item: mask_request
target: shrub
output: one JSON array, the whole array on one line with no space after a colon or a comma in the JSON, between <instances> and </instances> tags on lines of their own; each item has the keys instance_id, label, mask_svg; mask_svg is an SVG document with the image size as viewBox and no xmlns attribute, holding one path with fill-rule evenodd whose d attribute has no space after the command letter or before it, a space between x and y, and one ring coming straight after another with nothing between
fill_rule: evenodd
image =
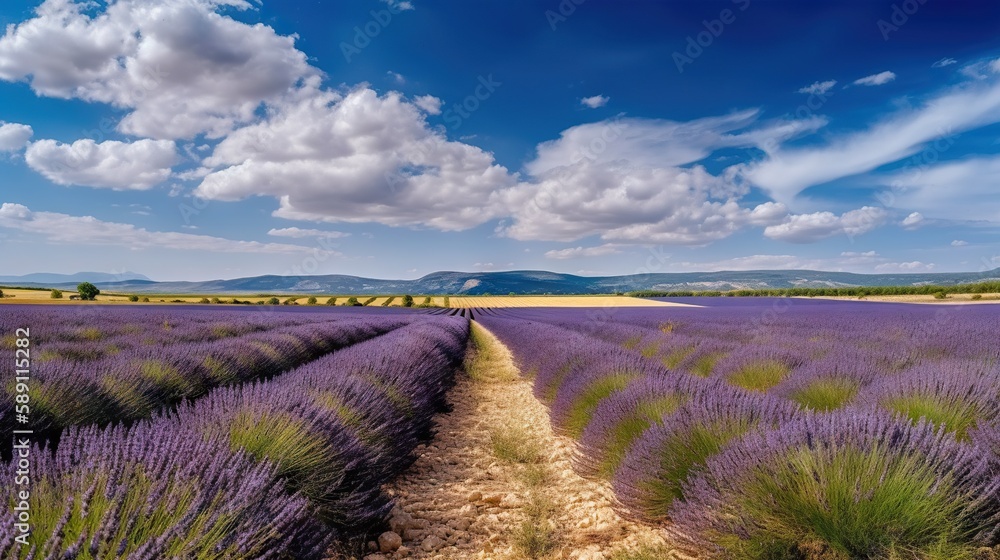
<instances>
[{"instance_id":1,"label":"shrub","mask_svg":"<svg viewBox=\"0 0 1000 560\"><path fill-rule=\"evenodd\" d=\"M336 305L337 298L335 297L331 297L326 301L326 305L332 306Z\"/></svg>"},{"instance_id":2,"label":"shrub","mask_svg":"<svg viewBox=\"0 0 1000 560\"><path fill-rule=\"evenodd\" d=\"M136 295L131 295L128 297L128 301L133 302L137 302L139 301L139 297Z\"/></svg>"},{"instance_id":3,"label":"shrub","mask_svg":"<svg viewBox=\"0 0 1000 560\"><path fill-rule=\"evenodd\" d=\"M50 298L53 299L63 299L63 292L57 289L53 289L50 293ZM0 296L2 296L2 292L0 292Z\"/></svg>"},{"instance_id":4,"label":"shrub","mask_svg":"<svg viewBox=\"0 0 1000 560\"><path fill-rule=\"evenodd\" d=\"M272 297L268 299L266 303L269 305L279 305L280 303L280 299L276 297Z\"/></svg>"},{"instance_id":5,"label":"shrub","mask_svg":"<svg viewBox=\"0 0 1000 560\"><path fill-rule=\"evenodd\" d=\"M141 300L141 302L145 302L148 303L150 301L148 297L143 297Z\"/></svg>"},{"instance_id":6,"label":"shrub","mask_svg":"<svg viewBox=\"0 0 1000 560\"><path fill-rule=\"evenodd\" d=\"M298 298L292 297L288 298L282 302L282 305L291 305L296 304L296 302Z\"/></svg>"},{"instance_id":7,"label":"shrub","mask_svg":"<svg viewBox=\"0 0 1000 560\"><path fill-rule=\"evenodd\" d=\"M0 290L0 298L1 298L5 297L3 292L4 291Z\"/></svg>"},{"instance_id":8,"label":"shrub","mask_svg":"<svg viewBox=\"0 0 1000 560\"><path fill-rule=\"evenodd\" d=\"M83 282L78 285L77 290L82 300L87 300L92 301L96 299L96 296L100 294L100 290L90 282Z\"/></svg>"},{"instance_id":9,"label":"shrub","mask_svg":"<svg viewBox=\"0 0 1000 560\"><path fill-rule=\"evenodd\" d=\"M690 533L698 533L736 558L814 558L807 551L824 550L823 558L919 558L923 559L972 558L977 545L989 545L990 533L996 529L996 482L990 474L990 460L978 449L958 443L928 423L914 425L884 416L841 412L824 415L805 415L770 432L753 434L708 461L706 469L684 489L685 501L670 512L673 521Z\"/></svg>"},{"instance_id":10,"label":"shrub","mask_svg":"<svg viewBox=\"0 0 1000 560\"><path fill-rule=\"evenodd\" d=\"M449 296L444 296L444 307L450 307L450 300Z\"/></svg>"},{"instance_id":11,"label":"shrub","mask_svg":"<svg viewBox=\"0 0 1000 560\"><path fill-rule=\"evenodd\" d=\"M414 303L413 297L410 295L404 295L402 299L402 306L405 307L413 307Z\"/></svg>"},{"instance_id":12,"label":"shrub","mask_svg":"<svg viewBox=\"0 0 1000 560\"><path fill-rule=\"evenodd\" d=\"M211 299L211 303L215 304L219 304L222 303L219 297L214 297Z\"/></svg>"},{"instance_id":13,"label":"shrub","mask_svg":"<svg viewBox=\"0 0 1000 560\"><path fill-rule=\"evenodd\" d=\"M310 296L307 300L307 304L310 305L316 305L318 300L315 296Z\"/></svg>"},{"instance_id":14,"label":"shrub","mask_svg":"<svg viewBox=\"0 0 1000 560\"><path fill-rule=\"evenodd\" d=\"M368 306L372 304L378 298L373 296L365 300L362 305L364 306Z\"/></svg>"},{"instance_id":15,"label":"shrub","mask_svg":"<svg viewBox=\"0 0 1000 560\"><path fill-rule=\"evenodd\" d=\"M362 305L355 296L350 296L345 304L345 305L350 306L360 306Z\"/></svg>"},{"instance_id":16,"label":"shrub","mask_svg":"<svg viewBox=\"0 0 1000 560\"><path fill-rule=\"evenodd\" d=\"M937 299L944 299L948 298L948 295L943 291L939 291L934 293L934 298Z\"/></svg>"},{"instance_id":17,"label":"shrub","mask_svg":"<svg viewBox=\"0 0 1000 560\"><path fill-rule=\"evenodd\" d=\"M982 298L982 294L975 294L971 296L972 301L973 300L981 300Z\"/></svg>"},{"instance_id":18,"label":"shrub","mask_svg":"<svg viewBox=\"0 0 1000 560\"><path fill-rule=\"evenodd\" d=\"M210 303L209 299L205 298L201 298L199 301L200 304L208 304Z\"/></svg>"}]
</instances>

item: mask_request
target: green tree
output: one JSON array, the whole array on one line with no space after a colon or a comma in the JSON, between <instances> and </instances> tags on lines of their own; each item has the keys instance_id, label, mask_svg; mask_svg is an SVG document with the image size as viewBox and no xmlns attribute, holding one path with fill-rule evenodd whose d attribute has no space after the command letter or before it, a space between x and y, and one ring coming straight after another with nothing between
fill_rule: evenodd
<instances>
[{"instance_id":1,"label":"green tree","mask_svg":"<svg viewBox=\"0 0 1000 560\"><path fill-rule=\"evenodd\" d=\"M307 304L310 305L316 305L318 300L315 296L310 296L307 300Z\"/></svg>"},{"instance_id":2,"label":"green tree","mask_svg":"<svg viewBox=\"0 0 1000 560\"><path fill-rule=\"evenodd\" d=\"M131 302L137 302L139 301L139 297L136 295L130 295L127 299Z\"/></svg>"},{"instance_id":3,"label":"green tree","mask_svg":"<svg viewBox=\"0 0 1000 560\"><path fill-rule=\"evenodd\" d=\"M414 303L413 297L412 296L407 294L403 296L402 301L402 306L405 307L413 307Z\"/></svg>"},{"instance_id":4,"label":"green tree","mask_svg":"<svg viewBox=\"0 0 1000 560\"><path fill-rule=\"evenodd\" d=\"M63 292L57 289L53 289L50 294L50 298L53 299L63 299Z\"/></svg>"},{"instance_id":5,"label":"green tree","mask_svg":"<svg viewBox=\"0 0 1000 560\"><path fill-rule=\"evenodd\" d=\"M96 299L96 296L100 294L100 290L93 284L88 282L83 282L78 285L77 290L82 300L87 300L92 301Z\"/></svg>"},{"instance_id":6,"label":"green tree","mask_svg":"<svg viewBox=\"0 0 1000 560\"><path fill-rule=\"evenodd\" d=\"M360 306L362 305L355 296L351 296L347 301L345 305L350 306Z\"/></svg>"},{"instance_id":7,"label":"green tree","mask_svg":"<svg viewBox=\"0 0 1000 560\"><path fill-rule=\"evenodd\" d=\"M3 292L4 291L0 290L0 298L3 298L4 296Z\"/></svg>"},{"instance_id":8,"label":"green tree","mask_svg":"<svg viewBox=\"0 0 1000 560\"><path fill-rule=\"evenodd\" d=\"M335 297L331 297L327 300L326 305L332 306L336 305L337 298Z\"/></svg>"},{"instance_id":9,"label":"green tree","mask_svg":"<svg viewBox=\"0 0 1000 560\"><path fill-rule=\"evenodd\" d=\"M267 300L267 305L279 305L280 303L280 299L276 297L272 297Z\"/></svg>"}]
</instances>

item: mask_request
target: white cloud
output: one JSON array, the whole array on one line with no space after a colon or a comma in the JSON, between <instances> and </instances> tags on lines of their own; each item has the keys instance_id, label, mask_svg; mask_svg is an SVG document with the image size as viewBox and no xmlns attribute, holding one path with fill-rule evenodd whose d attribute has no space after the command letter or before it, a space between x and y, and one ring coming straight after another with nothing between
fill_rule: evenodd
<instances>
[{"instance_id":1,"label":"white cloud","mask_svg":"<svg viewBox=\"0 0 1000 560\"><path fill-rule=\"evenodd\" d=\"M95 11L97 3L47 0L36 9L36 17L8 27L0 42L0 80L27 81L38 95L100 102L131 110L119 124L119 130L132 135L171 139L192 137L204 131L215 137L226 134L234 124L251 121L262 101L273 99L285 93L304 77L319 73L307 63L305 55L294 47L295 37L278 36L272 28L262 24L248 25L216 12L222 8L251 9L254 5L244 0L120 0Z\"/></svg>"},{"instance_id":2,"label":"white cloud","mask_svg":"<svg viewBox=\"0 0 1000 560\"><path fill-rule=\"evenodd\" d=\"M956 59L949 57L945 57L933 63L932 66L934 68L941 68L958 63Z\"/></svg>"},{"instance_id":3,"label":"white cloud","mask_svg":"<svg viewBox=\"0 0 1000 560\"><path fill-rule=\"evenodd\" d=\"M335 222L376 222L388 225L423 225L442 230L460 230L478 225L503 214L503 209L494 204L498 191L514 184L517 178L495 162L491 154L467 144L447 140L440 131L429 128L420 109L394 91L380 97L375 91L364 87L342 94L319 89L319 79L311 79L305 87L286 100L264 121L235 131L219 144L203 164L215 170L203 179L194 193L201 198L232 201L254 196L273 196L281 203L274 215L289 219Z\"/></svg>"},{"instance_id":4,"label":"white cloud","mask_svg":"<svg viewBox=\"0 0 1000 560\"><path fill-rule=\"evenodd\" d=\"M868 232L878 227L884 223L888 214L884 209L866 206L862 208L846 212L839 216L829 212L819 212L808 214L792 215L783 223L766 227L764 231L765 236L772 239L796 243L810 243L842 233L850 237L854 237Z\"/></svg>"},{"instance_id":5,"label":"white cloud","mask_svg":"<svg viewBox=\"0 0 1000 560\"><path fill-rule=\"evenodd\" d=\"M580 100L581 104L592 109L594 109L605 106L611 98L601 95L594 95L596 96L586 97Z\"/></svg>"},{"instance_id":6,"label":"white cloud","mask_svg":"<svg viewBox=\"0 0 1000 560\"><path fill-rule=\"evenodd\" d=\"M303 229L296 227L289 227L287 228L274 228L268 231L268 235L280 237L299 238L307 238L311 237L322 238L341 238L351 236L347 233L338 231L328 231L313 229Z\"/></svg>"},{"instance_id":7,"label":"white cloud","mask_svg":"<svg viewBox=\"0 0 1000 560\"><path fill-rule=\"evenodd\" d=\"M911 261L909 262L894 262L884 263L876 266L875 269L878 272L902 272L906 273L913 272L929 271L934 269L935 265L932 263L924 263L920 261Z\"/></svg>"},{"instance_id":8,"label":"white cloud","mask_svg":"<svg viewBox=\"0 0 1000 560\"><path fill-rule=\"evenodd\" d=\"M563 131L559 138L539 144L536 159L526 164L527 171L536 176L557 168L574 165L584 160L601 163L617 163L627 161L636 166L655 167L681 166L704 159L717 149L731 147L758 147L766 151L783 141L805 133L814 131L826 124L824 119L816 117L800 120L782 120L759 123L759 110L746 110L719 117L711 117L682 122L654 119L616 118L575 126Z\"/></svg>"},{"instance_id":9,"label":"white cloud","mask_svg":"<svg viewBox=\"0 0 1000 560\"><path fill-rule=\"evenodd\" d=\"M823 95L835 86L837 82L835 79L821 82L818 81L808 86L803 87L798 90L798 93L807 94Z\"/></svg>"},{"instance_id":10,"label":"white cloud","mask_svg":"<svg viewBox=\"0 0 1000 560\"><path fill-rule=\"evenodd\" d=\"M0 121L0 152L12 152L22 150L33 135L33 130L30 126L22 124Z\"/></svg>"},{"instance_id":11,"label":"white cloud","mask_svg":"<svg viewBox=\"0 0 1000 560\"><path fill-rule=\"evenodd\" d=\"M892 71L885 71L876 74L870 75L856 80L852 83L855 85L874 86L883 85L892 81L897 77Z\"/></svg>"},{"instance_id":12,"label":"white cloud","mask_svg":"<svg viewBox=\"0 0 1000 560\"><path fill-rule=\"evenodd\" d=\"M1000 223L1000 205L992 202L1000 188L1000 157L981 157L943 163L909 172L905 171L888 177L886 182L892 186L893 201L896 206L920 211L937 218L960 220L985 220Z\"/></svg>"},{"instance_id":13,"label":"white cloud","mask_svg":"<svg viewBox=\"0 0 1000 560\"><path fill-rule=\"evenodd\" d=\"M128 224L102 221L90 216L73 216L65 214L48 212L34 212L19 203L4 203L0 208L0 227L22 231L54 244L75 245L114 246L133 250L156 249L167 249L185 251L202 251L218 253L239 253L305 255L316 254L317 250L296 245L239 241L209 236L174 232L154 232ZM336 255L329 251L318 251L327 255Z\"/></svg>"},{"instance_id":14,"label":"white cloud","mask_svg":"<svg viewBox=\"0 0 1000 560\"><path fill-rule=\"evenodd\" d=\"M380 0L388 5L393 9L401 11L413 10L416 8L411 1L405 0Z\"/></svg>"},{"instance_id":15,"label":"white cloud","mask_svg":"<svg viewBox=\"0 0 1000 560\"><path fill-rule=\"evenodd\" d=\"M774 151L766 160L741 169L745 177L779 201L789 203L803 190L811 186L869 171L917 152L928 141L1000 121L1000 82L989 84L966 84L930 100L918 109L901 111L863 131L836 138L824 146Z\"/></svg>"},{"instance_id":16,"label":"white cloud","mask_svg":"<svg viewBox=\"0 0 1000 560\"><path fill-rule=\"evenodd\" d=\"M403 84L406 82L406 78L402 74L395 72L391 71L387 71L387 75L391 78L398 84Z\"/></svg>"},{"instance_id":17,"label":"white cloud","mask_svg":"<svg viewBox=\"0 0 1000 560\"><path fill-rule=\"evenodd\" d=\"M600 246L590 247L578 247L546 251L545 257L558 260L604 256L621 252L619 246L612 244L605 244Z\"/></svg>"},{"instance_id":18,"label":"white cloud","mask_svg":"<svg viewBox=\"0 0 1000 560\"><path fill-rule=\"evenodd\" d=\"M916 229L923 225L925 221L925 217L919 212L912 212L903 219L900 223L901 226L907 229Z\"/></svg>"},{"instance_id":19,"label":"white cloud","mask_svg":"<svg viewBox=\"0 0 1000 560\"><path fill-rule=\"evenodd\" d=\"M425 95L414 98L413 103L419 108L431 115L439 115L441 112L442 100L432 95Z\"/></svg>"},{"instance_id":20,"label":"white cloud","mask_svg":"<svg viewBox=\"0 0 1000 560\"><path fill-rule=\"evenodd\" d=\"M859 252L842 252L840 256L842 257L855 258L874 258L879 256L876 251L872 250L873 251Z\"/></svg>"},{"instance_id":21,"label":"white cloud","mask_svg":"<svg viewBox=\"0 0 1000 560\"><path fill-rule=\"evenodd\" d=\"M65 144L51 140L42 140L31 143L28 147L25 156L26 161L30 167L55 183L62 185L78 185L119 190L146 190L164 181L170 177L172 167L178 160L175 143L168 140L140 140L130 143L111 141L97 143L90 139L83 139L70 144Z\"/></svg>"},{"instance_id":22,"label":"white cloud","mask_svg":"<svg viewBox=\"0 0 1000 560\"><path fill-rule=\"evenodd\" d=\"M968 246L968 242L963 240L954 240L951 242L951 246L956 247Z\"/></svg>"},{"instance_id":23,"label":"white cloud","mask_svg":"<svg viewBox=\"0 0 1000 560\"><path fill-rule=\"evenodd\" d=\"M638 243L658 243L700 245L729 236L747 223L750 211L740 207L736 198L743 193L739 188L707 173L700 165L689 169L632 167L625 164L599 164L583 161L577 164L544 174L536 184L523 185L506 193L506 205L513 213L514 221L499 228L501 234L520 240L540 240L573 241L599 232L602 239L609 242Z\"/></svg>"}]
</instances>

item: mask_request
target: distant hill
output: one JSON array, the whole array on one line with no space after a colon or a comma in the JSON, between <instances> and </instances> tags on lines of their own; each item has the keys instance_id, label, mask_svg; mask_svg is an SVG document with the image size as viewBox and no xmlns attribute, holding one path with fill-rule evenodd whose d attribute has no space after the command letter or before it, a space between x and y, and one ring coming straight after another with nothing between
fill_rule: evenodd
<instances>
[{"instance_id":1,"label":"distant hill","mask_svg":"<svg viewBox=\"0 0 1000 560\"><path fill-rule=\"evenodd\" d=\"M93 272L81 272L74 274L36 273L19 276L0 276L0 283L24 285L78 283L86 281L94 283L109 283L139 280L151 281L147 276L132 272L125 272L117 274Z\"/></svg>"},{"instance_id":2,"label":"distant hill","mask_svg":"<svg viewBox=\"0 0 1000 560\"><path fill-rule=\"evenodd\" d=\"M16 277L0 277L0 284L74 289L78 282L90 281L104 291L130 293L199 294L401 294L405 293L433 295L450 294L590 294L649 290L670 291L689 290L693 291L806 287L821 288L831 287L949 285L1000 280L1000 268L988 272L966 273L865 274L800 270L782 270L663 273L601 277L588 277L542 271L470 272L436 272L415 280L384 280L344 275L282 276L273 275L244 278L195 282L155 282L139 274L127 273L132 278L100 273L82 273L71 275L38 274Z\"/></svg>"}]
</instances>

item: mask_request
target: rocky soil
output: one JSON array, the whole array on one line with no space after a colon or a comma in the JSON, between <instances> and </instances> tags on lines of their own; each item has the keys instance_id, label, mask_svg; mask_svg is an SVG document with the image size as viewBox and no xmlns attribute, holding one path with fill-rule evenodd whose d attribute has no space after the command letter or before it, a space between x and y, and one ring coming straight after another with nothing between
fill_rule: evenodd
<instances>
[{"instance_id":1,"label":"rocky soil","mask_svg":"<svg viewBox=\"0 0 1000 560\"><path fill-rule=\"evenodd\" d=\"M530 381L521 378L507 349L481 327L474 325L475 345L467 363L467 371L450 395L453 411L438 418L437 438L419 450L417 463L388 489L398 500L391 521L391 530L368 544L367 560L384 560L400 558L431 559L502 559L545 558L629 560L684 559L696 557L665 542L663 530L625 520L612 508L613 496L607 483L581 478L572 470L573 442L552 432L545 407L532 396Z\"/></svg>"}]
</instances>

